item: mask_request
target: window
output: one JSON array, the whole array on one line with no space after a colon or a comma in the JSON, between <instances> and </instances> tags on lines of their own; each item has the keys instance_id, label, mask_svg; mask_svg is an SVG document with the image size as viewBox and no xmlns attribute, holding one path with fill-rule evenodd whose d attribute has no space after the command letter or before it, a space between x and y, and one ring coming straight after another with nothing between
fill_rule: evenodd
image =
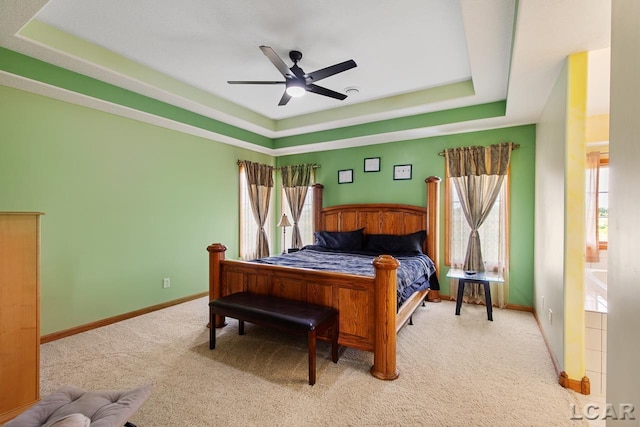
<instances>
[{"instance_id":1,"label":"window","mask_svg":"<svg viewBox=\"0 0 640 427\"><path fill-rule=\"evenodd\" d=\"M254 217L249 197L248 185L244 168L240 167L240 259L245 260L256 259L256 250L258 226ZM265 224L265 228L270 244L270 249L272 249L272 241L271 224L273 224L273 203L271 201L268 216Z\"/></svg>"},{"instance_id":2,"label":"window","mask_svg":"<svg viewBox=\"0 0 640 427\"><path fill-rule=\"evenodd\" d=\"M601 159L600 163L598 185L598 229L599 249L607 249L608 245L608 199L609 177L609 164L608 159Z\"/></svg>"},{"instance_id":3,"label":"window","mask_svg":"<svg viewBox=\"0 0 640 427\"><path fill-rule=\"evenodd\" d=\"M307 193L298 225L300 230L303 243L303 245L310 245L314 243L314 236L313 234L314 230L312 206L313 196L313 186L309 186L307 192ZM281 211L285 213L290 220L293 225L292 216L290 210L288 201L287 201L284 188L281 193ZM291 243L292 229L288 229L286 235L286 246L283 241L283 247L291 248Z\"/></svg>"},{"instance_id":4,"label":"window","mask_svg":"<svg viewBox=\"0 0 640 427\"><path fill-rule=\"evenodd\" d=\"M504 181L499 195L487 218L479 229L483 258L486 271L494 271L501 270L505 266L508 249L507 231L508 227L508 175ZM445 264L455 268L463 268L469 236L471 230L464 215L455 185L446 178L445 183L445 202L446 206L445 217Z\"/></svg>"}]
</instances>

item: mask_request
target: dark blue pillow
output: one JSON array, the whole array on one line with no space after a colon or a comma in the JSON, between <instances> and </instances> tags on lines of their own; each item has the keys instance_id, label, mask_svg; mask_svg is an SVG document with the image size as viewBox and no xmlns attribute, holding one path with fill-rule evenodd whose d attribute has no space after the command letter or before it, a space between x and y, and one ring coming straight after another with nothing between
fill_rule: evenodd
<instances>
[{"instance_id":1,"label":"dark blue pillow","mask_svg":"<svg viewBox=\"0 0 640 427\"><path fill-rule=\"evenodd\" d=\"M315 239L315 245L321 246L328 249L347 251L361 251L363 242L363 228L357 230L345 232L339 232L319 231L314 233Z\"/></svg>"},{"instance_id":2,"label":"dark blue pillow","mask_svg":"<svg viewBox=\"0 0 640 427\"><path fill-rule=\"evenodd\" d=\"M417 232L406 235L372 234L366 236L364 247L364 251L368 253L383 254L418 254L422 253L423 243L426 237L426 231L422 230Z\"/></svg>"}]
</instances>

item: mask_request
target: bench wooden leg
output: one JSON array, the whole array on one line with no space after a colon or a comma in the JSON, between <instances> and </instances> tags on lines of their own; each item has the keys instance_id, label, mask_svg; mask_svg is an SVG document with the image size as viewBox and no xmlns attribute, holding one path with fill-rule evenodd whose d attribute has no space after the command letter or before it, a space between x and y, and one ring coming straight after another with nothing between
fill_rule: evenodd
<instances>
[{"instance_id":1,"label":"bench wooden leg","mask_svg":"<svg viewBox=\"0 0 640 427\"><path fill-rule=\"evenodd\" d=\"M215 349L216 343L216 330L214 322L214 318L215 316L214 311L212 307L210 307L209 314L210 323L209 334L210 341L209 346L210 349Z\"/></svg>"},{"instance_id":2,"label":"bench wooden leg","mask_svg":"<svg viewBox=\"0 0 640 427\"><path fill-rule=\"evenodd\" d=\"M315 329L308 332L308 355L309 363L308 361L309 377L309 385L314 385L316 381L316 343L317 333Z\"/></svg>"},{"instance_id":3,"label":"bench wooden leg","mask_svg":"<svg viewBox=\"0 0 640 427\"><path fill-rule=\"evenodd\" d=\"M238 320L239 324L239 335L244 335L244 321L242 320Z\"/></svg>"},{"instance_id":4,"label":"bench wooden leg","mask_svg":"<svg viewBox=\"0 0 640 427\"><path fill-rule=\"evenodd\" d=\"M338 343L339 333L339 322L336 316L336 319L331 329L332 333L332 361L335 363L339 362L338 361L338 351L339 347Z\"/></svg>"}]
</instances>

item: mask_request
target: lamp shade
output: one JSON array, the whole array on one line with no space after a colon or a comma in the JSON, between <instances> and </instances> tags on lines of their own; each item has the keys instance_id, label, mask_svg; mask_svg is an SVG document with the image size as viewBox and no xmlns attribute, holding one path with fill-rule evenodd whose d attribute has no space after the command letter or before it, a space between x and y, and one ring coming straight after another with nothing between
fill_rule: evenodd
<instances>
[{"instance_id":1,"label":"lamp shade","mask_svg":"<svg viewBox=\"0 0 640 427\"><path fill-rule=\"evenodd\" d=\"M289 222L288 218L285 213L283 213L280 221L277 226L280 227L286 227L291 226L290 222Z\"/></svg>"}]
</instances>

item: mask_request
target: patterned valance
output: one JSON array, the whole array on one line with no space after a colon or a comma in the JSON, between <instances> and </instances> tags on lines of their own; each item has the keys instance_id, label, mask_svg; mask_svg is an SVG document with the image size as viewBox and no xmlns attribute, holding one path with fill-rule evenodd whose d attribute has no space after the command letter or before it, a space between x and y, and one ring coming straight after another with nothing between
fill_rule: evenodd
<instances>
[{"instance_id":1,"label":"patterned valance","mask_svg":"<svg viewBox=\"0 0 640 427\"><path fill-rule=\"evenodd\" d=\"M506 175L509 167L511 152L515 147L512 142L506 142L485 147L477 146L452 148L445 150L449 175L451 177L490 175Z\"/></svg>"},{"instance_id":2,"label":"patterned valance","mask_svg":"<svg viewBox=\"0 0 640 427\"><path fill-rule=\"evenodd\" d=\"M312 171L315 166L311 164L304 164L300 165L291 165L280 167L283 187L287 188L292 187L308 187L311 183Z\"/></svg>"},{"instance_id":3,"label":"patterned valance","mask_svg":"<svg viewBox=\"0 0 640 427\"><path fill-rule=\"evenodd\" d=\"M255 185L267 187L274 187L274 181L273 176L274 166L256 163L244 160L237 163L244 168L247 179L248 185Z\"/></svg>"}]
</instances>

